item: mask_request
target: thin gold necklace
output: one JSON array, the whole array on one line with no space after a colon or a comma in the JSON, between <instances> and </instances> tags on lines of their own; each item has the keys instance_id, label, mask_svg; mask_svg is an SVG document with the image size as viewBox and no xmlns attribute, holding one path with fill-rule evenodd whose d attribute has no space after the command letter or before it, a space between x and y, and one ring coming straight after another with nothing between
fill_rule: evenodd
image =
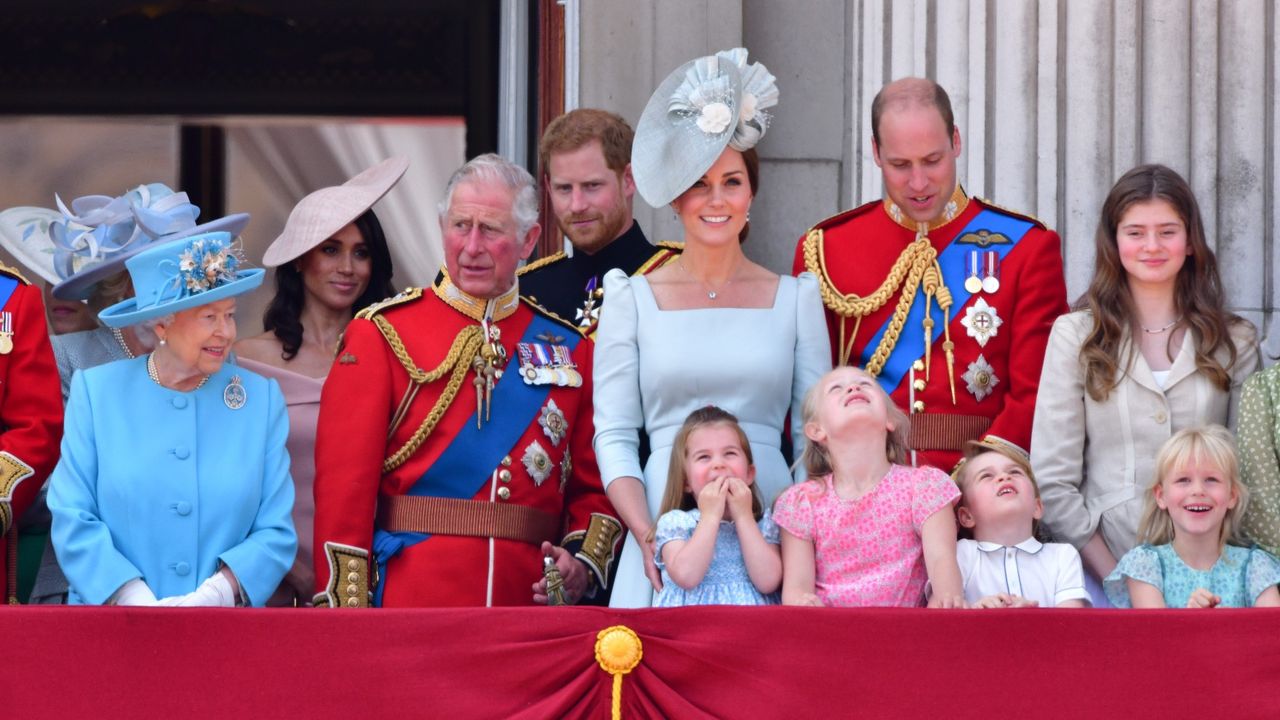
<instances>
[{"instance_id":1,"label":"thin gold necklace","mask_svg":"<svg viewBox=\"0 0 1280 720\"><path fill-rule=\"evenodd\" d=\"M147 371L149 376L156 384L169 389L177 389L175 388L168 388L163 384L159 378L154 358L154 352L148 355L147 363ZM191 391L199 390L208 381L209 376L205 375L195 387Z\"/></svg>"}]
</instances>

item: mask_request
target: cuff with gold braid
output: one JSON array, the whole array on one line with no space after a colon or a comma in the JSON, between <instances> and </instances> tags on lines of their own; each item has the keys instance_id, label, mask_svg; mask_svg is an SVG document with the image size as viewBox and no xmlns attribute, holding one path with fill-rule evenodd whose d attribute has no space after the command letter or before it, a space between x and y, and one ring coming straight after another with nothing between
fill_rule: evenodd
<instances>
[{"instance_id":1,"label":"cuff with gold braid","mask_svg":"<svg viewBox=\"0 0 1280 720\"><path fill-rule=\"evenodd\" d=\"M316 595L313 602L316 607L335 607L366 608L371 606L371 589L369 555L368 551L360 548L332 542L325 542L324 547L329 569L329 580L325 591Z\"/></svg>"},{"instance_id":2,"label":"cuff with gold braid","mask_svg":"<svg viewBox=\"0 0 1280 720\"><path fill-rule=\"evenodd\" d=\"M600 588L607 588L610 565L614 562L616 545L623 532L622 524L613 517L599 513L592 513L586 531L576 531L566 536L561 545L587 566L595 580L595 585Z\"/></svg>"},{"instance_id":3,"label":"cuff with gold braid","mask_svg":"<svg viewBox=\"0 0 1280 720\"><path fill-rule=\"evenodd\" d=\"M12 525L14 520L11 502L15 491L18 485L33 474L33 469L8 451L0 451L0 535L6 533Z\"/></svg>"}]
</instances>

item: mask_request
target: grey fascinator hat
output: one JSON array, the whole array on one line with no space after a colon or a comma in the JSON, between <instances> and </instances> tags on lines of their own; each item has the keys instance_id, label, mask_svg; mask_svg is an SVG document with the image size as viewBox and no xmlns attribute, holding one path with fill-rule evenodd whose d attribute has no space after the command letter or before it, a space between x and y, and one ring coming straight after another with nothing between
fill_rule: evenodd
<instances>
[{"instance_id":1,"label":"grey fascinator hat","mask_svg":"<svg viewBox=\"0 0 1280 720\"><path fill-rule=\"evenodd\" d=\"M632 170L637 188L647 203L655 207L665 206L688 189L712 166L727 146L742 152L754 147L767 131L770 116L765 110L777 104L778 94L775 78L761 63L748 63L748 51L744 48L735 48L687 62L667 76L648 101L637 126L632 153Z\"/></svg>"}]
</instances>

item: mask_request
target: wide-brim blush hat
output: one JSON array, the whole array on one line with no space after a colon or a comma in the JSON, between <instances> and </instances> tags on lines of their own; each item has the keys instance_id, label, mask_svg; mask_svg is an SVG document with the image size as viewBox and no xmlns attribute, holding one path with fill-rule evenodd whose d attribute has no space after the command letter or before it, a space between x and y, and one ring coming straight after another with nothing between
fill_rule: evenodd
<instances>
[{"instance_id":1,"label":"wide-brim blush hat","mask_svg":"<svg viewBox=\"0 0 1280 720\"><path fill-rule=\"evenodd\" d=\"M239 295L257 288L262 282L266 272L262 268L242 269L240 249L233 244L233 236L226 232L212 232L151 245L125 260L136 295L99 312L99 319L108 327L123 327Z\"/></svg>"},{"instance_id":2,"label":"wide-brim blush hat","mask_svg":"<svg viewBox=\"0 0 1280 720\"><path fill-rule=\"evenodd\" d=\"M344 227L352 223L367 211L391 189L407 170L409 160L395 155L361 172L341 185L319 189L304 197L292 210L282 233L273 241L264 254L263 264L268 267L277 267L296 259L331 237Z\"/></svg>"},{"instance_id":3,"label":"wide-brim blush hat","mask_svg":"<svg viewBox=\"0 0 1280 720\"><path fill-rule=\"evenodd\" d=\"M228 232L234 236L242 233L250 220L247 213L237 213L198 224L199 208L190 202L185 192L175 192L161 182L141 185L118 197L91 195L74 199L69 210L60 198L55 198L63 217L51 226L50 233L55 247L54 268L62 280L53 289L53 296L65 300L85 300L91 296L96 284L122 271L127 260L153 244L185 238L209 232Z\"/></svg>"},{"instance_id":4,"label":"wide-brim blush hat","mask_svg":"<svg viewBox=\"0 0 1280 720\"><path fill-rule=\"evenodd\" d=\"M22 206L0 211L0 245L26 270L38 276L50 284L55 284L63 280L54 269L54 246L49 234L50 225L62 219L61 213L51 209L36 207Z\"/></svg>"},{"instance_id":5,"label":"wide-brim blush hat","mask_svg":"<svg viewBox=\"0 0 1280 720\"><path fill-rule=\"evenodd\" d=\"M666 77L650 98L637 125L632 152L632 170L637 189L646 202L655 207L667 205L691 187L715 162L728 146L744 152L758 143L768 126L769 115L762 111L777 104L778 93L774 76L760 63L748 63L745 48L736 48L686 62Z\"/></svg>"}]
</instances>

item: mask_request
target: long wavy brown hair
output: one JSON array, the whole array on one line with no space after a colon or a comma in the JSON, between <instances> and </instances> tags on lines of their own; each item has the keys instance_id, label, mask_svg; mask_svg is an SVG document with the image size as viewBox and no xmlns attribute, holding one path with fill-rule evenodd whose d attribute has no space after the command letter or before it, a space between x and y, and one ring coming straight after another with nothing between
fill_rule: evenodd
<instances>
[{"instance_id":1,"label":"long wavy brown hair","mask_svg":"<svg viewBox=\"0 0 1280 720\"><path fill-rule=\"evenodd\" d=\"M1199 206L1190 187L1176 171L1159 164L1147 164L1130 169L1115 184L1105 200L1095 238L1095 271L1088 289L1075 304L1075 309L1091 311L1093 324L1080 349L1080 360L1085 372L1085 388L1094 401L1103 402L1117 383L1121 367L1130 368L1137 343L1131 343L1126 358L1119 358L1124 340L1137 328L1134 303L1117 244L1117 228L1128 209L1137 203L1163 199L1176 211L1185 225L1190 253L1177 275L1173 299L1181 320L1194 339L1196 368L1224 392L1230 388L1230 371L1238 356L1228 328L1242 319L1225 310L1225 297L1214 254L1207 241ZM1225 367L1214 357L1224 347L1230 357Z\"/></svg>"}]
</instances>

